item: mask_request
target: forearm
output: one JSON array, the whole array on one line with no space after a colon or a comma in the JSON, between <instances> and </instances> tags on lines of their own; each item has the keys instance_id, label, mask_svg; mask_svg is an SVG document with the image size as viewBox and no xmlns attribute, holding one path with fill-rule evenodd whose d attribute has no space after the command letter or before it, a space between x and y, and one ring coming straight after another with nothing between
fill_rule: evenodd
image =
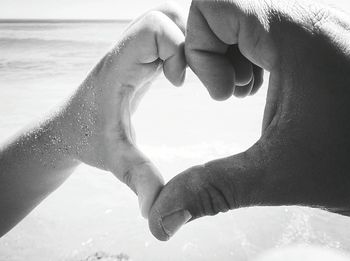
<instances>
[{"instance_id":1,"label":"forearm","mask_svg":"<svg viewBox=\"0 0 350 261\"><path fill-rule=\"evenodd\" d=\"M69 130L69 124L67 124L61 115L57 115L36 126L31 127L21 132L1 147L0 156L0 236L4 235L8 231L22 219L47 196L52 192L67 179L79 162L73 159L71 151L73 145L68 143L66 137Z\"/></svg>"},{"instance_id":2,"label":"forearm","mask_svg":"<svg viewBox=\"0 0 350 261\"><path fill-rule=\"evenodd\" d=\"M67 179L77 166L82 162L101 169L112 171L121 167L121 162L115 155L125 155L126 151L120 151L118 144L114 144L116 139L112 134L116 132L124 132L125 124L119 128L112 124L116 122L124 122L121 113L123 108L128 106L120 103L128 99L127 93L122 93L117 98L111 91L118 87L113 81L108 78L108 69L104 58L91 72L84 82L76 90L67 101L52 114L39 123L21 131L0 147L0 236L4 235L44 199Z\"/></svg>"}]
</instances>

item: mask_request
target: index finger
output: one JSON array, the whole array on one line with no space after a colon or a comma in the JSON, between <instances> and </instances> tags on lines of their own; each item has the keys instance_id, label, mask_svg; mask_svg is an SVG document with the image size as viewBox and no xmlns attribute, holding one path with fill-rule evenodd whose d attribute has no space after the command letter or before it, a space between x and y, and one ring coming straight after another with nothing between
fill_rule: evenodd
<instances>
[{"instance_id":1,"label":"index finger","mask_svg":"<svg viewBox=\"0 0 350 261\"><path fill-rule=\"evenodd\" d=\"M234 66L226 54L228 50L229 44L224 42L218 36L211 26L215 23L218 27L216 21L208 21L206 16L201 9L200 5L208 5L206 9L214 10L212 16L218 16L221 12L215 12L215 2L201 1L193 1L190 10L187 26L187 32L185 42L185 53L187 61L190 67L199 78L208 90L213 99L222 100L229 98L232 94L234 90L235 76ZM228 35L232 31L225 28L221 28L221 31L225 31ZM222 25L226 25L224 21Z\"/></svg>"}]
</instances>

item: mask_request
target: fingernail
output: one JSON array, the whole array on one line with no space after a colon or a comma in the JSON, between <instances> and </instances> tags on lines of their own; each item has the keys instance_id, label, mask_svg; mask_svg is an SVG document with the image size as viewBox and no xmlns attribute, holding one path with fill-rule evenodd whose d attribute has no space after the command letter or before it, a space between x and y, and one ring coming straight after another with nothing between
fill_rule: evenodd
<instances>
[{"instance_id":1,"label":"fingernail","mask_svg":"<svg viewBox=\"0 0 350 261\"><path fill-rule=\"evenodd\" d=\"M162 218L162 226L165 233L170 237L174 235L180 228L192 218L192 215L186 210L180 210Z\"/></svg>"}]
</instances>

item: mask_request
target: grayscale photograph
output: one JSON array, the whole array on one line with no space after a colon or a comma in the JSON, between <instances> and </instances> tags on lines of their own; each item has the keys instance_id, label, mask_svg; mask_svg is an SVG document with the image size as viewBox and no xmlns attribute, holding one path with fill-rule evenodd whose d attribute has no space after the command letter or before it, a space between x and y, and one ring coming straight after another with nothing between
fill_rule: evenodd
<instances>
[{"instance_id":1,"label":"grayscale photograph","mask_svg":"<svg viewBox=\"0 0 350 261\"><path fill-rule=\"evenodd\" d=\"M0 0L0 261L331 261L350 261L350 0L71 0Z\"/></svg>"}]
</instances>

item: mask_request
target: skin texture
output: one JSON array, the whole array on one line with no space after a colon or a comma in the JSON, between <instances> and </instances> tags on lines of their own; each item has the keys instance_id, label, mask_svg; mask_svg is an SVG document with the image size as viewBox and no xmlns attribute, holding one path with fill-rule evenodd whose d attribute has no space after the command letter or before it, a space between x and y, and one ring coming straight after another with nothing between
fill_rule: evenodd
<instances>
[{"instance_id":1,"label":"skin texture","mask_svg":"<svg viewBox=\"0 0 350 261\"><path fill-rule=\"evenodd\" d=\"M214 99L223 100L228 98L232 95L243 96L256 92L262 81L261 67L270 72L269 84L261 137L250 149L237 155L213 161L187 170L170 180L162 190L152 207L149 218L149 226L154 236L161 240L168 240L184 223L206 215L211 215L241 207L260 206L298 205L318 207L343 214L350 213L350 162L348 158L350 151L350 123L348 115L350 111L350 70L349 41L350 25L349 18L339 11L322 6L314 2L300 1L259 1L255 0L207 1L192 1L189 14L185 44L185 55L190 68L194 71ZM254 79L254 84L246 85Z\"/></svg>"},{"instance_id":2,"label":"skin texture","mask_svg":"<svg viewBox=\"0 0 350 261\"><path fill-rule=\"evenodd\" d=\"M40 122L23 130L0 147L0 237L6 233L22 219L47 196L65 181L80 163L85 163L111 172L119 179L127 184L138 196L142 213L146 218L153 202L163 184L163 180L155 166L137 149L130 118L140 100L154 79L163 71L170 82L177 86L182 84L185 74L186 65L184 53L184 20L176 7L167 5L148 12L134 21L126 30L117 44L98 64L65 104Z\"/></svg>"}]
</instances>

